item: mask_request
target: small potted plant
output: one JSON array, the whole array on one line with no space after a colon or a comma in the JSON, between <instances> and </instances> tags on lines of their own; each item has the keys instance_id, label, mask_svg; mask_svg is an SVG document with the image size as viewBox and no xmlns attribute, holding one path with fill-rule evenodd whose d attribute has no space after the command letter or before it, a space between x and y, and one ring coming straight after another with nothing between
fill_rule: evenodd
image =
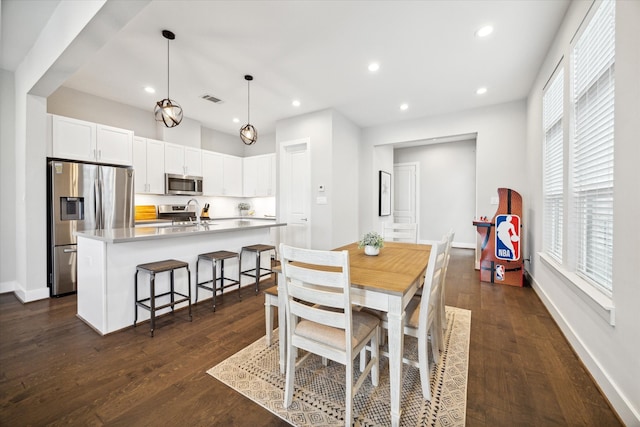
<instances>
[{"instance_id":1,"label":"small potted plant","mask_svg":"<svg viewBox=\"0 0 640 427\"><path fill-rule=\"evenodd\" d=\"M381 235L376 232L372 231L365 234L363 238L359 242L358 248L364 247L365 254L374 256L379 254L379 250L384 247L384 241Z\"/></svg>"},{"instance_id":2,"label":"small potted plant","mask_svg":"<svg viewBox=\"0 0 640 427\"><path fill-rule=\"evenodd\" d=\"M243 202L242 202L238 204L238 208L241 216L246 216L248 211L251 207L249 203Z\"/></svg>"}]
</instances>

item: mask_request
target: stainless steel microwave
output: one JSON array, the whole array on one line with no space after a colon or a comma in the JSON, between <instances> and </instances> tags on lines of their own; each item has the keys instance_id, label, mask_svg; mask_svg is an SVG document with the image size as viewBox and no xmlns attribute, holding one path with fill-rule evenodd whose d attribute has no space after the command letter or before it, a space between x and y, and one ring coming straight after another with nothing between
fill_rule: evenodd
<instances>
[{"instance_id":1,"label":"stainless steel microwave","mask_svg":"<svg viewBox=\"0 0 640 427\"><path fill-rule=\"evenodd\" d=\"M198 176L191 176L172 174L165 174L165 194L170 195L203 195L203 178Z\"/></svg>"}]
</instances>

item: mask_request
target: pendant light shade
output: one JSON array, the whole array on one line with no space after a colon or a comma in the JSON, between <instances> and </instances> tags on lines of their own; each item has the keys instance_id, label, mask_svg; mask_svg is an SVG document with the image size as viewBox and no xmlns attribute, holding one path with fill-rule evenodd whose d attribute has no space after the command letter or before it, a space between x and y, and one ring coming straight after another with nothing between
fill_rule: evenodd
<instances>
[{"instance_id":1,"label":"pendant light shade","mask_svg":"<svg viewBox=\"0 0 640 427\"><path fill-rule=\"evenodd\" d=\"M247 123L240 130L240 137L244 144L249 145L253 145L257 140L258 136L257 131L254 126L250 124L250 116L249 112L250 108L250 82L254 78L250 75L246 75L243 77L247 80L248 88L248 118Z\"/></svg>"},{"instance_id":2,"label":"pendant light shade","mask_svg":"<svg viewBox=\"0 0 640 427\"><path fill-rule=\"evenodd\" d=\"M163 122L164 126L171 128L179 125L183 117L182 107L175 101L170 99L169 94L169 45L170 41L175 39L175 34L168 30L163 30L162 34L167 40L167 98L161 100L156 103L154 110L155 120Z\"/></svg>"}]
</instances>

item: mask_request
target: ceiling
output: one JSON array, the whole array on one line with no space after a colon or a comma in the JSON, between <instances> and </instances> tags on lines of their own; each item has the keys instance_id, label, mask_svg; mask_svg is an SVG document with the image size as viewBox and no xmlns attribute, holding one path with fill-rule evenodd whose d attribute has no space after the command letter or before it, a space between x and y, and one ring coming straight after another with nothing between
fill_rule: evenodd
<instances>
[{"instance_id":1,"label":"ceiling","mask_svg":"<svg viewBox=\"0 0 640 427\"><path fill-rule=\"evenodd\" d=\"M333 107L361 128L409 119L486 106L525 98L569 4L569 0L503 1L478 0L438 1L181 1L157 0L151 2L65 82L63 86L151 111L155 102L167 96L167 42L160 33L164 28L176 33L176 39L170 43L170 96L183 107L185 117L201 122L206 127L233 134L247 121L247 83L242 76L252 73L250 119L261 134L274 132L276 120ZM7 24L11 25L11 39L34 42L36 38L18 37L19 31L36 33L57 0L35 1L2 0L3 68L14 69L22 56L7 49ZM474 32L487 23L495 27L494 33L483 39L476 38ZM375 74L368 71L367 66L375 60L381 67ZM216 105L200 98L206 94L221 99ZM145 86L156 87L157 93L149 94L143 90ZM475 94L478 87L487 87L486 95ZM302 104L298 107L291 106L294 98ZM401 103L407 103L408 109L400 111Z\"/></svg>"}]
</instances>

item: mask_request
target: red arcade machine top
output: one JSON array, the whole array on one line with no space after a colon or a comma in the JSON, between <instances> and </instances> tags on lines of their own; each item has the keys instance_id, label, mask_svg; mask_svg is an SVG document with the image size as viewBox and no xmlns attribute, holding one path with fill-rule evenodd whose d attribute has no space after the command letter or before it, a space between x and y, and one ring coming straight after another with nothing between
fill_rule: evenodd
<instances>
[{"instance_id":1,"label":"red arcade machine top","mask_svg":"<svg viewBox=\"0 0 640 427\"><path fill-rule=\"evenodd\" d=\"M480 280L484 282L499 283L515 286L523 286L523 262L521 250L522 246L521 236L522 232L522 199L519 193L513 190L505 188L498 188L499 202L498 208L492 220L478 221L473 222L481 238L480 273Z\"/></svg>"}]
</instances>

